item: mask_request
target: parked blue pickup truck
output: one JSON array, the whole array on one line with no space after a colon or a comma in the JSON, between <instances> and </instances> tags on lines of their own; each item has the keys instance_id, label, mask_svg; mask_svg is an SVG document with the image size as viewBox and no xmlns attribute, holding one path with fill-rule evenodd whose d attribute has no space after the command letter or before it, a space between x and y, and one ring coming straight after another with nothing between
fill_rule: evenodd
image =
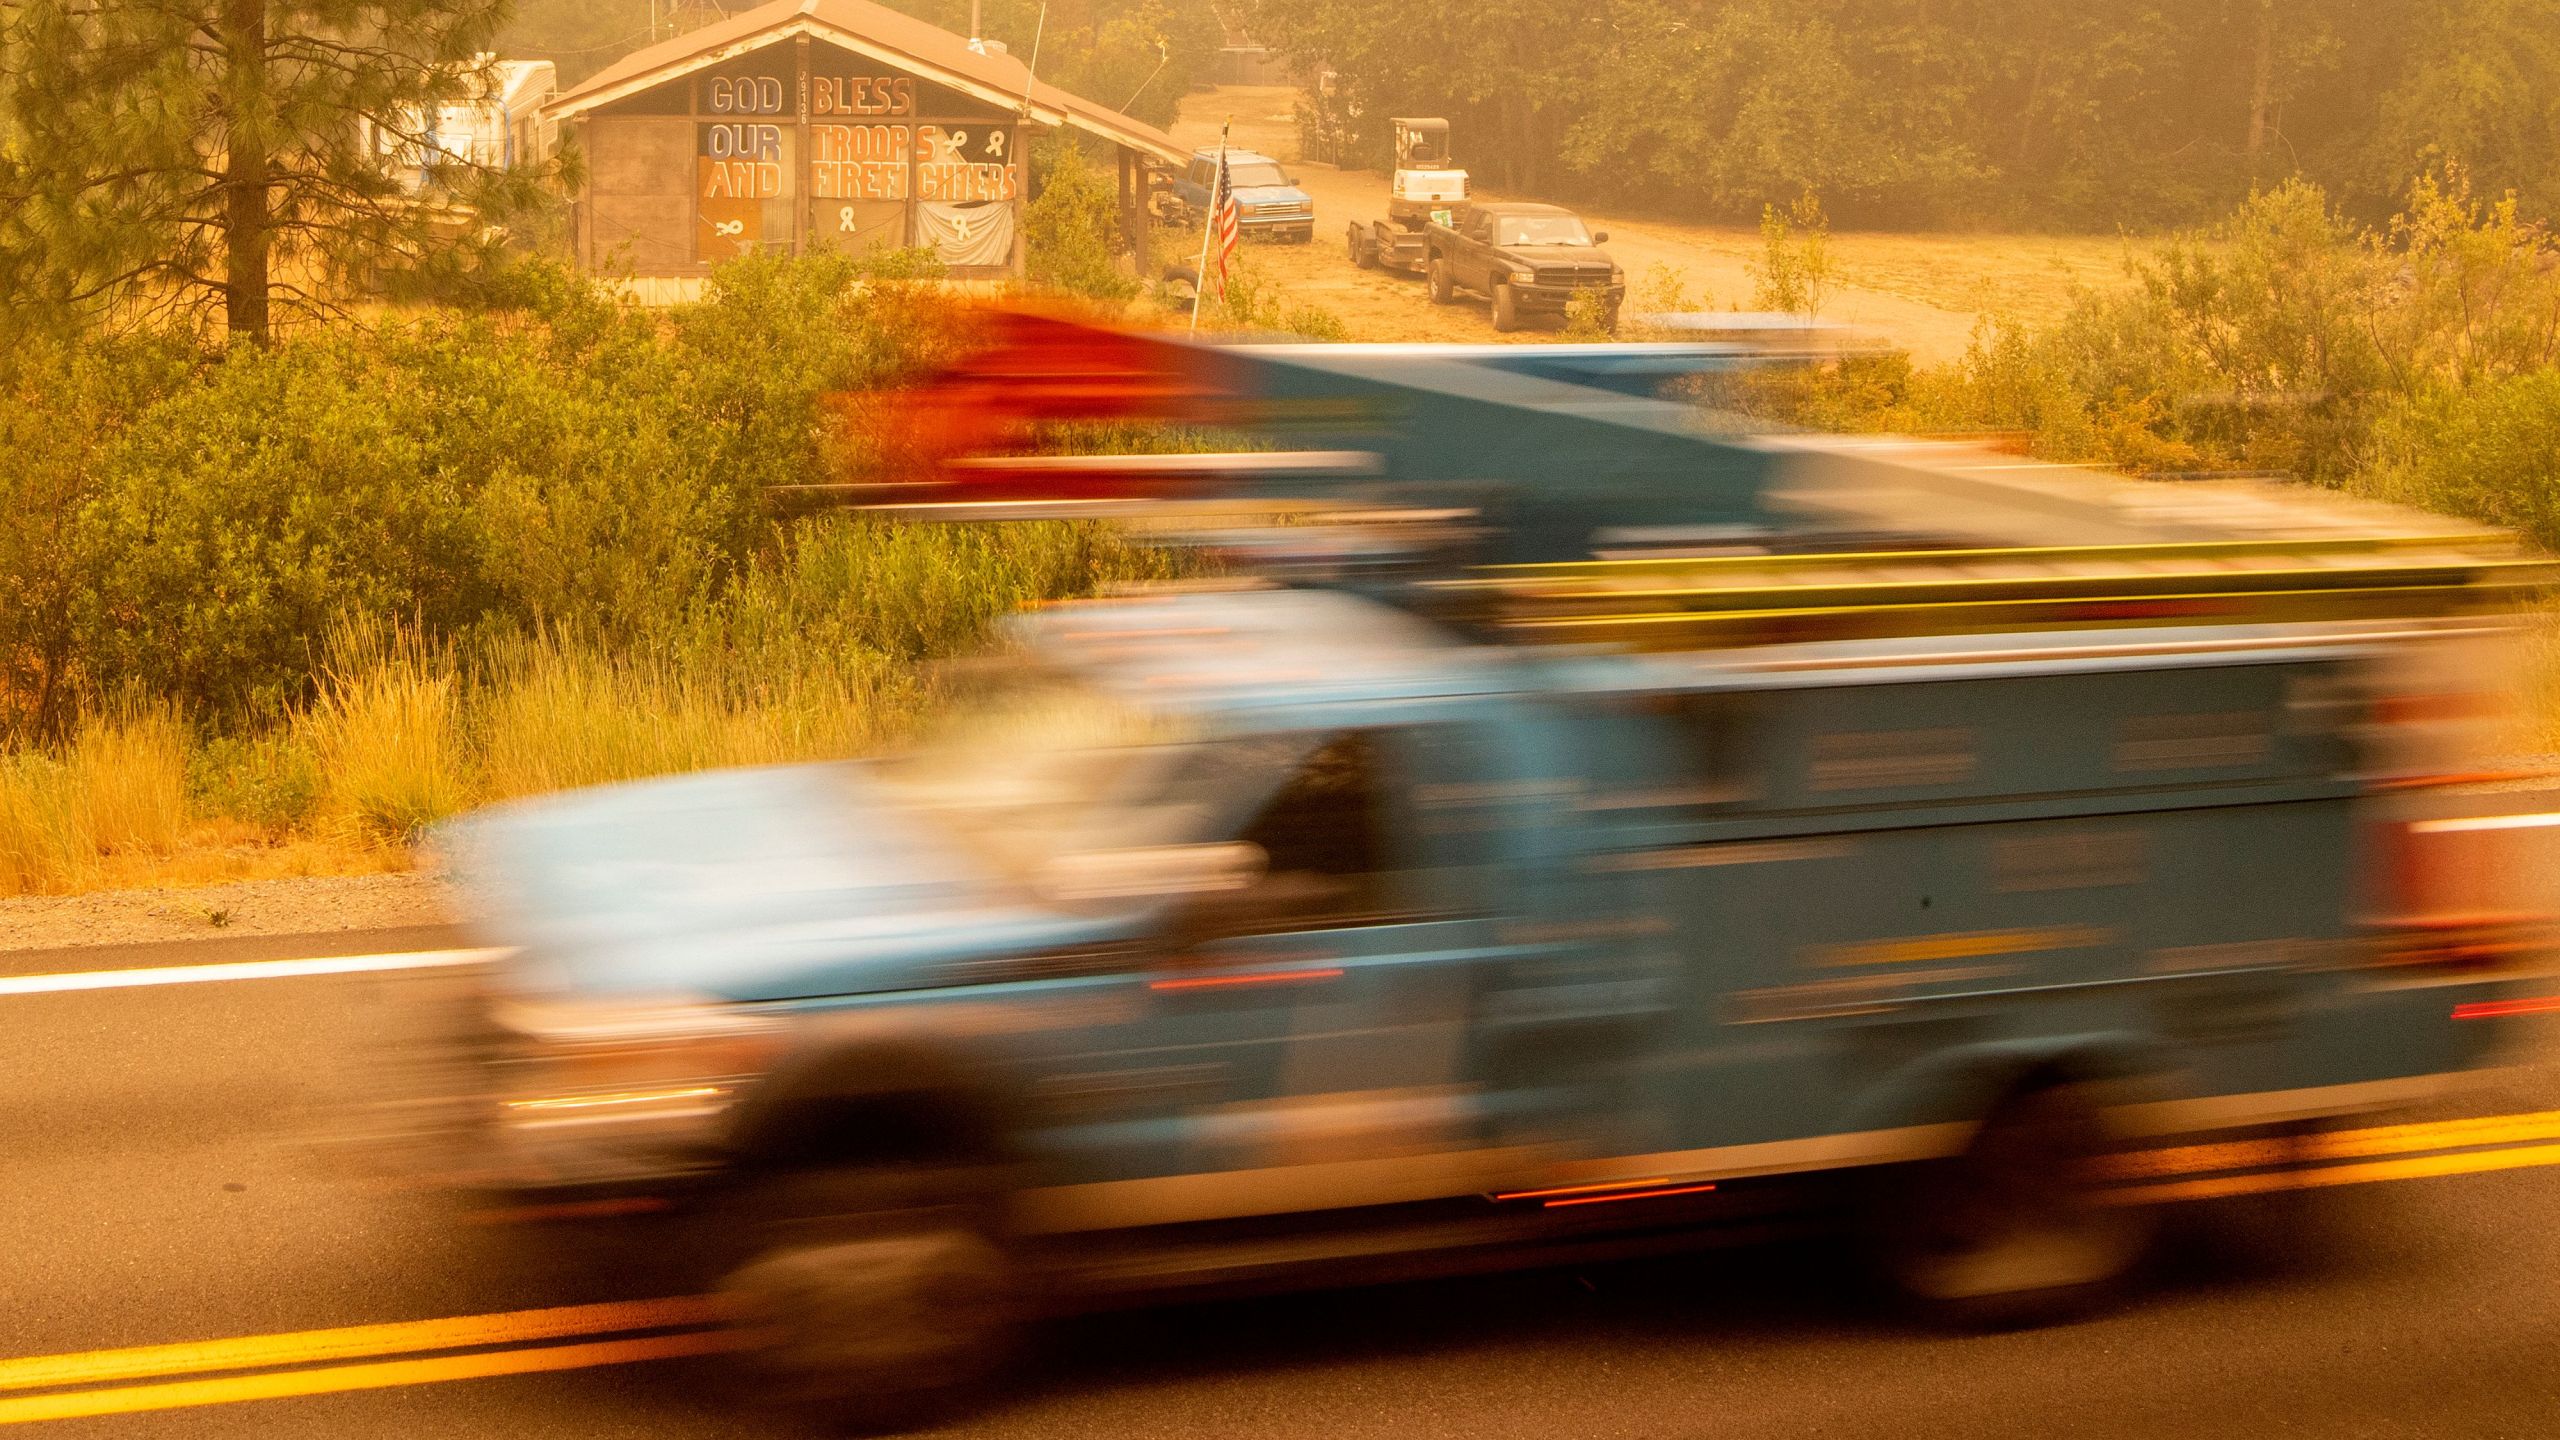
<instances>
[{"instance_id":1,"label":"parked blue pickup truck","mask_svg":"<svg viewBox=\"0 0 2560 1440\"><path fill-rule=\"evenodd\" d=\"M1314 230L1314 201L1287 173L1278 161L1255 152L1230 148L1224 153L1236 199L1240 231L1247 235L1269 235L1300 243L1311 241ZM1205 216L1213 200L1218 158L1216 149L1196 150L1187 168L1173 180L1170 187L1177 205L1196 222Z\"/></svg>"},{"instance_id":2,"label":"parked blue pickup truck","mask_svg":"<svg viewBox=\"0 0 2560 1440\"><path fill-rule=\"evenodd\" d=\"M1132 493L1183 485L1335 497L1262 533L1279 575L1058 606L1017 621L1009 661L936 743L899 759L699 774L538 799L468 817L443 837L493 943L508 946L453 1040L476 1079L462 1101L470 1183L581 1214L637 1199L659 1213L589 1224L679 1227L653 1248L713 1272L776 1392L870 1424L915 1418L986 1376L1027 1318L1123 1298L1421 1273L1685 1245L1770 1216L1845 1215L1883 1276L1915 1306L1967 1323L2013 1324L2087 1306L2135 1272L2172 1185L2119 1159L2149 1137L2296 1124L2432 1095L2489 1052L2495 1024L2453 1019L2457 1005L2513 991L2517 918L2409 914L2373 871L2390 856L2385 792L2406 778L2400 717L2426 656L2485 634L2484 608L2545 573L2484 537L2356 532L2199 537L2196 507L2145 522L2179 538L1985 550L1792 548L1774 525L1746 544L1732 516L1828 452L1818 440L1718 441L1670 428L1620 385L1630 352L1242 354L1150 342L1140 349L1294 438L1378 448L1129 460ZM1525 436L1579 417L1578 475L1514 506L1478 479L1462 507L1394 447L1445 403L1505 407ZM1098 468L1029 458L950 472L1028 506L1027 476L1092 500ZM1672 538L1605 499L1684 479L1715 534ZM1855 457L1863 495L1888 463L1987 502L2009 478L1959 475L1965 457L1880 460ZM2041 474L2016 509L2036 528L2070 519L2062 482ZM1018 397L1042 383L1018 354L984 366ZM1090 394L1109 364L1058 371Z\"/></svg>"}]
</instances>

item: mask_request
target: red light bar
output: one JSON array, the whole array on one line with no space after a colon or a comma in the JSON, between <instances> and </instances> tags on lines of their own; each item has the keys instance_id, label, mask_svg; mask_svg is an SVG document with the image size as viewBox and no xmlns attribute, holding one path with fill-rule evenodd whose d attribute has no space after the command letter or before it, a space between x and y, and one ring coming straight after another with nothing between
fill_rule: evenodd
<instances>
[{"instance_id":1,"label":"red light bar","mask_svg":"<svg viewBox=\"0 0 2560 1440\"><path fill-rule=\"evenodd\" d=\"M1259 972L1243 974L1178 978L1150 981L1150 990L1167 991L1218 988L1268 984L1301 983L1339 978L1346 972L1340 967Z\"/></svg>"},{"instance_id":2,"label":"red light bar","mask_svg":"<svg viewBox=\"0 0 2560 1440\"><path fill-rule=\"evenodd\" d=\"M1665 1197L1714 1191L1717 1187L1713 1182L1679 1187L1611 1194L1549 1199L1542 1202L1542 1208L1553 1208Z\"/></svg>"},{"instance_id":3,"label":"red light bar","mask_svg":"<svg viewBox=\"0 0 2560 1440\"><path fill-rule=\"evenodd\" d=\"M2540 1013L2560 1012L2560 996L2492 1001L2467 1002L2452 1007L2452 1019L2467 1020Z\"/></svg>"}]
</instances>

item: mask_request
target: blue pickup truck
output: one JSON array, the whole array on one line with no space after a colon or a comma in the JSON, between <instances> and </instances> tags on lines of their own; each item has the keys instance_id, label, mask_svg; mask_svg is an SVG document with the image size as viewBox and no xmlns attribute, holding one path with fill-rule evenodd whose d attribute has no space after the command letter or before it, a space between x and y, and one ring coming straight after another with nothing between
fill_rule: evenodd
<instances>
[{"instance_id":1,"label":"blue pickup truck","mask_svg":"<svg viewBox=\"0 0 2560 1440\"><path fill-rule=\"evenodd\" d=\"M1244 235L1268 235L1299 243L1311 241L1314 231L1314 203L1311 196L1296 184L1278 161L1255 152L1229 148L1224 154L1237 203L1239 227ZM1198 224L1213 202L1219 152L1205 148L1194 153L1187 167L1169 186L1179 209Z\"/></svg>"},{"instance_id":2,"label":"blue pickup truck","mask_svg":"<svg viewBox=\"0 0 2560 1440\"><path fill-rule=\"evenodd\" d=\"M2514 919L2385 913L2393 729L2417 654L2483 628L2444 623L2543 573L2476 536L2199 539L1970 552L1741 546L1730 524L1667 555L1416 563L1411 545L1483 547L1556 513L1397 489L1392 448L1308 457L1349 509L1269 529L1280 575L1067 604L1016 621L1006 663L931 744L901 758L690 775L527 801L464 819L443 838L505 960L485 978L452 1042L474 1075L462 1126L471 1182L649 1241L723 1289L773 1393L874 1425L918 1418L987 1377L1033 1315L1135 1297L1339 1281L1685 1246L1776 1217L1839 1216L1910 1305L1965 1324L2015 1324L2087 1307L2135 1274L2172 1186L2122 1158L2154 1137L2297 1125L2433 1095L2487 1054L2496 1025L2452 1018L2463 1003L2511 993ZM1801 466L1819 441L1746 445L1645 428L1647 402L1602 384L1628 352L1459 357L1361 420L1310 395L1379 399L1403 359L1174 351L1231 393L1258 385L1291 426L1410 426L1453 393L1502 407L1640 430L1617 461L1690 445L1764 479ZM1642 488L1586 443L1590 495ZM1636 543L1608 504L1570 547ZM1276 487L1268 453L1234 470ZM2040 476L2035 523L2061 512Z\"/></svg>"}]
</instances>

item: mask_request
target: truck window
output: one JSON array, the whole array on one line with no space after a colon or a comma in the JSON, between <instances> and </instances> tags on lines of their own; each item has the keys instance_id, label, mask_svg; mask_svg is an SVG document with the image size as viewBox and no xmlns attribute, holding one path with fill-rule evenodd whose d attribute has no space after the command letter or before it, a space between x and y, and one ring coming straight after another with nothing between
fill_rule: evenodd
<instances>
[{"instance_id":1,"label":"truck window","mask_svg":"<svg viewBox=\"0 0 2560 1440\"><path fill-rule=\"evenodd\" d=\"M1252 931L1328 928L1377 921L1403 910L1401 877L1387 830L1380 746L1367 734L1353 733L1336 738L1313 754L1240 838L1261 848L1266 857L1265 876L1248 899Z\"/></svg>"},{"instance_id":2,"label":"truck window","mask_svg":"<svg viewBox=\"0 0 2560 1440\"><path fill-rule=\"evenodd\" d=\"M1588 246L1594 242L1578 218L1570 216L1526 215L1506 217L1500 223L1500 243L1506 245L1551 245Z\"/></svg>"}]
</instances>

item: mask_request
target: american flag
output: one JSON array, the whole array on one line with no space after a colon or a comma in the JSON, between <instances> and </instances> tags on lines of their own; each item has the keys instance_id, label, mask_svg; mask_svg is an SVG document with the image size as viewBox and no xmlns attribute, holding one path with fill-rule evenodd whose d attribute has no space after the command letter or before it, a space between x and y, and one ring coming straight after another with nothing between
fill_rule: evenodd
<instances>
[{"instance_id":1,"label":"american flag","mask_svg":"<svg viewBox=\"0 0 2560 1440\"><path fill-rule=\"evenodd\" d=\"M1229 262L1239 240L1240 216L1223 145L1219 157L1214 191L1211 221L1216 264L1214 284L1223 299L1226 290Z\"/></svg>"}]
</instances>

